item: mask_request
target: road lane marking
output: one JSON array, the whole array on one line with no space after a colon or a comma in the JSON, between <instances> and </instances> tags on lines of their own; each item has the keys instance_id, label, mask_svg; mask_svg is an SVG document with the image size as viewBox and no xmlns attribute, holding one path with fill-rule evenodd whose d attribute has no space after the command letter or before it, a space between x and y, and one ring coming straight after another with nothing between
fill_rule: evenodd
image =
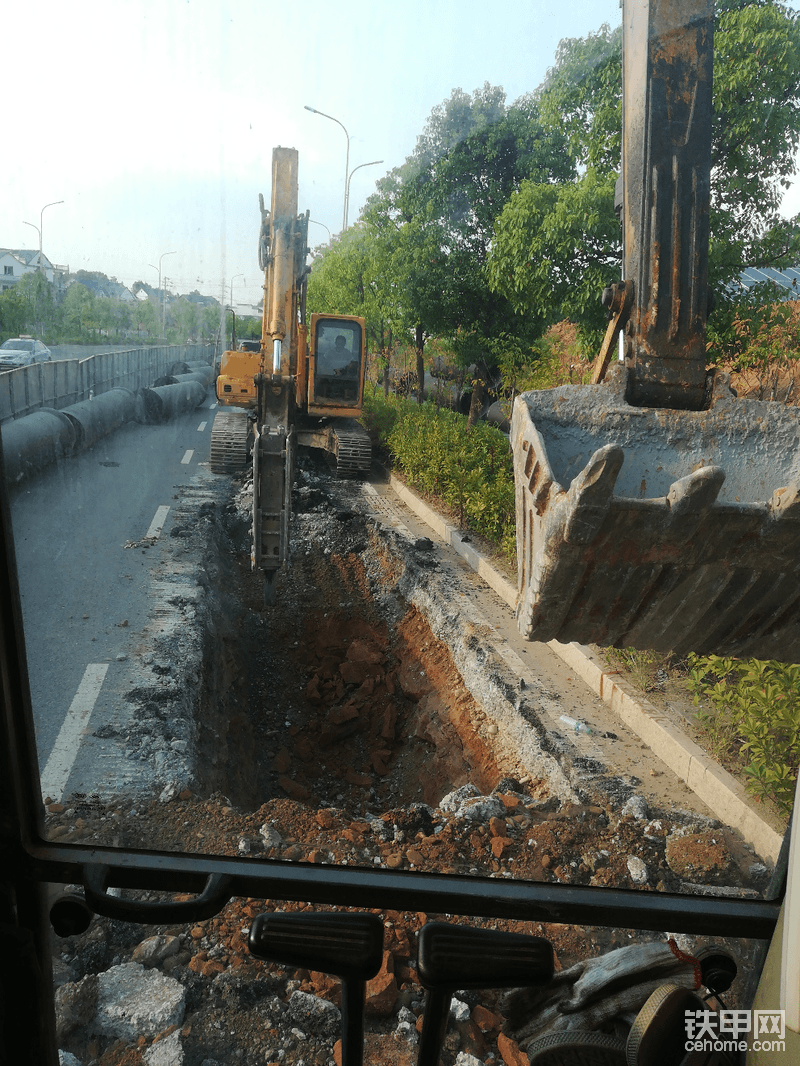
<instances>
[{"instance_id":1,"label":"road lane marking","mask_svg":"<svg viewBox=\"0 0 800 1066\"><path fill-rule=\"evenodd\" d=\"M190 450L187 450L181 460L181 465L187 465L189 464L194 453L194 449Z\"/></svg>"},{"instance_id":2,"label":"road lane marking","mask_svg":"<svg viewBox=\"0 0 800 1066\"><path fill-rule=\"evenodd\" d=\"M170 509L169 505L163 505L158 507L154 517L146 534L146 538L158 538L165 522L168 513Z\"/></svg>"},{"instance_id":3,"label":"road lane marking","mask_svg":"<svg viewBox=\"0 0 800 1066\"><path fill-rule=\"evenodd\" d=\"M212 409L216 408L217 404L216 400L209 405L210 409Z\"/></svg>"},{"instance_id":4,"label":"road lane marking","mask_svg":"<svg viewBox=\"0 0 800 1066\"><path fill-rule=\"evenodd\" d=\"M88 664L62 725L41 777L42 798L50 797L53 802L60 802L79 750L81 737L98 697L108 669L108 663Z\"/></svg>"},{"instance_id":5,"label":"road lane marking","mask_svg":"<svg viewBox=\"0 0 800 1066\"><path fill-rule=\"evenodd\" d=\"M207 426L207 422L203 420L198 427L198 432L203 432Z\"/></svg>"}]
</instances>

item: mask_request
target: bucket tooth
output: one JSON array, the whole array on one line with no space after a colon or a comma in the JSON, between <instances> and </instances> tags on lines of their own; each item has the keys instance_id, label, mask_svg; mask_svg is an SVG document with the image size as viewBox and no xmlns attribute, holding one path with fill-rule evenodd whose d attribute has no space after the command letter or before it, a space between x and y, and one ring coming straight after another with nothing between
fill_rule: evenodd
<instances>
[{"instance_id":1,"label":"bucket tooth","mask_svg":"<svg viewBox=\"0 0 800 1066\"><path fill-rule=\"evenodd\" d=\"M595 452L584 469L573 482L568 494L570 510L565 522L564 539L569 544L586 544L595 538L608 513L614 488L624 460L624 451L616 445L606 445Z\"/></svg>"},{"instance_id":2,"label":"bucket tooth","mask_svg":"<svg viewBox=\"0 0 800 1066\"><path fill-rule=\"evenodd\" d=\"M710 509L717 499L725 479L725 472L718 466L706 466L671 484L667 499L671 515L678 517L688 514L699 514Z\"/></svg>"}]
</instances>

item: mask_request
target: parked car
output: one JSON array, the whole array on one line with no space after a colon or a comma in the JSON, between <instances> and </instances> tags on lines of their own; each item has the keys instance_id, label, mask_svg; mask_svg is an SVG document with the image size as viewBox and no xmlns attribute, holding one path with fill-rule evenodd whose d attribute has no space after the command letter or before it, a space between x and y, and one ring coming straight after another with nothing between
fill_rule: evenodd
<instances>
[{"instance_id":1,"label":"parked car","mask_svg":"<svg viewBox=\"0 0 800 1066\"><path fill-rule=\"evenodd\" d=\"M14 339L10 339L0 344L0 372L10 370L40 362L50 361L52 357L50 351L41 341L28 337L21 337Z\"/></svg>"}]
</instances>

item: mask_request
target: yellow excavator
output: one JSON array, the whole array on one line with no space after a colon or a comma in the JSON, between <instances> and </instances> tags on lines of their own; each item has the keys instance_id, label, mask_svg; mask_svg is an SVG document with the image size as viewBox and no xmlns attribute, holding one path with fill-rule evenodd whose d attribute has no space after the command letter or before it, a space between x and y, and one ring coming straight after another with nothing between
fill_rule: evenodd
<instances>
[{"instance_id":1,"label":"yellow excavator","mask_svg":"<svg viewBox=\"0 0 800 1066\"><path fill-rule=\"evenodd\" d=\"M709 303L708 265L712 110L713 0L626 0L623 17L623 158L617 197L623 232L623 278L603 293L610 321L590 385L527 393L516 400L510 433L515 466L519 628L531 639L800 661L800 411L780 404L736 399L723 372L707 371L705 329Z\"/></svg>"},{"instance_id":2,"label":"yellow excavator","mask_svg":"<svg viewBox=\"0 0 800 1066\"><path fill-rule=\"evenodd\" d=\"M274 603L274 578L288 558L294 454L298 444L324 449L335 464L338 476L358 475L371 469L371 441L360 422L365 374L365 321L355 316L312 314L306 324L307 244L309 213L298 215L298 152L294 149L277 147L273 150L271 208L267 211L260 195L259 264L265 275L261 342L258 351L226 351L222 356L215 392L220 408L212 428L210 466L214 473L236 473L251 457L253 472L253 535L252 564L265 574L265 602Z\"/></svg>"}]
</instances>

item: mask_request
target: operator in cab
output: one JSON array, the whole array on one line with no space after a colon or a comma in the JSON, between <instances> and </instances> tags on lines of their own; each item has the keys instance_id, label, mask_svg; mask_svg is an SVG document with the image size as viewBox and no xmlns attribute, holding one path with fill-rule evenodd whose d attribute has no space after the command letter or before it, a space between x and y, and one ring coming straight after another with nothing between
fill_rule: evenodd
<instances>
[{"instance_id":1,"label":"operator in cab","mask_svg":"<svg viewBox=\"0 0 800 1066\"><path fill-rule=\"evenodd\" d=\"M359 361L347 347L347 338L342 334L337 334L333 348L328 347L325 352L321 354L320 363L320 370L322 374L346 377L356 377L358 373Z\"/></svg>"}]
</instances>

